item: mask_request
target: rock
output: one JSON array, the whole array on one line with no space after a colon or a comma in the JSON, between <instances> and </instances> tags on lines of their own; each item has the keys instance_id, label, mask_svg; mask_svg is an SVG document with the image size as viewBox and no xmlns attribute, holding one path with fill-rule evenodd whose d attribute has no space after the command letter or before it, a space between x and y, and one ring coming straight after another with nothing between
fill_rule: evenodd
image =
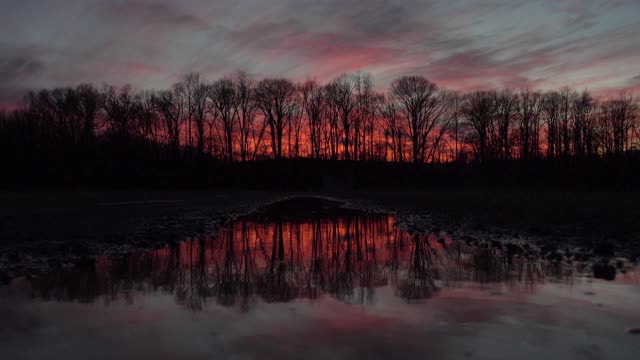
<instances>
[{"instance_id":1,"label":"rock","mask_svg":"<svg viewBox=\"0 0 640 360\"><path fill-rule=\"evenodd\" d=\"M549 228L545 227L543 227L543 228L539 230L539 234L545 236L549 236L552 232Z\"/></svg>"},{"instance_id":2,"label":"rock","mask_svg":"<svg viewBox=\"0 0 640 360\"><path fill-rule=\"evenodd\" d=\"M615 279L616 271L615 267L610 265L606 263L597 263L592 266L593 275L596 278L610 281Z\"/></svg>"},{"instance_id":3,"label":"rock","mask_svg":"<svg viewBox=\"0 0 640 360\"><path fill-rule=\"evenodd\" d=\"M509 255L515 255L520 254L524 251L523 250L519 245L511 243L506 244L506 250Z\"/></svg>"},{"instance_id":4,"label":"rock","mask_svg":"<svg viewBox=\"0 0 640 360\"><path fill-rule=\"evenodd\" d=\"M0 271L0 285L7 285L9 284L11 279L10 278L8 274L2 271Z\"/></svg>"},{"instance_id":5,"label":"rock","mask_svg":"<svg viewBox=\"0 0 640 360\"><path fill-rule=\"evenodd\" d=\"M86 269L91 269L95 267L95 259L91 258L84 258L75 261L75 266L79 268Z\"/></svg>"},{"instance_id":6,"label":"rock","mask_svg":"<svg viewBox=\"0 0 640 360\"><path fill-rule=\"evenodd\" d=\"M527 228L527 232L534 234L539 233L540 229L539 226L535 225L531 225Z\"/></svg>"},{"instance_id":7,"label":"rock","mask_svg":"<svg viewBox=\"0 0 640 360\"><path fill-rule=\"evenodd\" d=\"M584 253L579 253L574 255L574 259L577 261L583 262L588 260L589 259L589 255Z\"/></svg>"},{"instance_id":8,"label":"rock","mask_svg":"<svg viewBox=\"0 0 640 360\"><path fill-rule=\"evenodd\" d=\"M545 244L541 249L541 253L545 254L550 253L555 253L557 250L557 246L553 244Z\"/></svg>"},{"instance_id":9,"label":"rock","mask_svg":"<svg viewBox=\"0 0 640 360\"><path fill-rule=\"evenodd\" d=\"M555 261L562 260L562 255L556 252L553 252L545 254L545 259L551 261Z\"/></svg>"},{"instance_id":10,"label":"rock","mask_svg":"<svg viewBox=\"0 0 640 360\"><path fill-rule=\"evenodd\" d=\"M612 242L604 242L599 244L594 247L593 252L596 255L605 257L609 257L613 256L615 251L615 247Z\"/></svg>"},{"instance_id":11,"label":"rock","mask_svg":"<svg viewBox=\"0 0 640 360\"><path fill-rule=\"evenodd\" d=\"M478 240L472 236L466 235L462 237L462 240L469 244L473 245L473 244L477 243Z\"/></svg>"}]
</instances>

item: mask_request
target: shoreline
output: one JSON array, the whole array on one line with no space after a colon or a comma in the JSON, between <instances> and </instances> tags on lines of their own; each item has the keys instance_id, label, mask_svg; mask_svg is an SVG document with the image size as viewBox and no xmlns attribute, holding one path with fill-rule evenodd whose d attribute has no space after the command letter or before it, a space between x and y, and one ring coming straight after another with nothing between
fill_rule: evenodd
<instances>
[{"instance_id":1,"label":"shoreline","mask_svg":"<svg viewBox=\"0 0 640 360\"><path fill-rule=\"evenodd\" d=\"M573 215L582 222L557 221L553 224L536 224L545 216L553 218L554 214L542 214L519 222L485 212L477 206L485 198L494 197L494 204L486 204L487 208L501 206L507 210L515 204L521 207L535 209L534 204L520 204L523 195L544 199L549 193L503 192L499 195L477 191L444 191L390 190L339 192L214 191L181 191L108 192L108 191L6 193L0 194L4 204L0 207L0 279L3 284L19 276L34 276L62 267L74 266L100 255L117 256L133 252L153 250L204 233L214 233L228 222L273 203L295 197L316 197L344 203L350 209L393 214L396 226L411 233L442 233L474 245L483 246L517 246L522 254L525 247L527 255L550 261L575 261L612 266L621 261L635 262L640 253L636 229L622 229L628 238L616 238L614 234L608 239L597 242L598 234L592 232L593 238L582 235L590 232L589 227L581 229L592 220L590 213ZM603 231L618 224L607 224L607 217L603 216L601 225L594 225ZM455 205L460 198L467 198L467 204ZM586 195L572 192L574 199ZM436 202L448 197L450 202ZM608 196L596 195L601 201ZM617 199L607 199L614 204Z\"/></svg>"}]
</instances>

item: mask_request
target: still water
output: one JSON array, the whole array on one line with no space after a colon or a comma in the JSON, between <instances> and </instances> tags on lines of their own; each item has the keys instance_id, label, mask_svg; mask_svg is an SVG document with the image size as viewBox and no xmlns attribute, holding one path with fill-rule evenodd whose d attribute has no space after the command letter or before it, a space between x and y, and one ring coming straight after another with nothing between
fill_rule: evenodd
<instances>
[{"instance_id":1,"label":"still water","mask_svg":"<svg viewBox=\"0 0 640 360\"><path fill-rule=\"evenodd\" d=\"M520 256L500 247L475 247L442 234L410 235L394 227L393 216L346 212L290 217L249 217L233 221L215 235L203 235L162 249L115 258L101 257L94 262L32 279L18 279L0 289L0 356L4 359L255 359L284 358L299 359L386 358L475 359L516 358L531 359L639 359L640 339L631 329L640 327L640 273L631 267L611 281L592 278L590 267L578 264L561 264Z\"/></svg>"}]
</instances>

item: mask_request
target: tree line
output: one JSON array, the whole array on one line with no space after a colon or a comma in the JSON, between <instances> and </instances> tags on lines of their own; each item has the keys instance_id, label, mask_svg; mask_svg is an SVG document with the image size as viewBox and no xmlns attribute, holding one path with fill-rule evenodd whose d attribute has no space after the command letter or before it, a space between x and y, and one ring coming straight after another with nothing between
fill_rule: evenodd
<instances>
[{"instance_id":1,"label":"tree line","mask_svg":"<svg viewBox=\"0 0 640 360\"><path fill-rule=\"evenodd\" d=\"M168 89L155 91L135 89L128 85L122 87L83 85L28 92L18 110L0 112L0 146L3 153L24 160L90 151L105 143L122 145L122 151L129 151L123 144L140 143L158 159L212 158L230 162L269 159L300 158L430 163L555 158L609 157L635 152L640 145L640 127L637 101L626 93L612 99L599 100L587 91L579 92L568 88L547 92L508 89L477 91L462 93L447 90L420 76L404 76L392 82L385 91L375 88L372 75L362 72L342 75L322 85L313 79L298 83L285 78L267 78L258 81L246 73L239 72L211 83L196 73L187 74Z\"/></svg>"}]
</instances>

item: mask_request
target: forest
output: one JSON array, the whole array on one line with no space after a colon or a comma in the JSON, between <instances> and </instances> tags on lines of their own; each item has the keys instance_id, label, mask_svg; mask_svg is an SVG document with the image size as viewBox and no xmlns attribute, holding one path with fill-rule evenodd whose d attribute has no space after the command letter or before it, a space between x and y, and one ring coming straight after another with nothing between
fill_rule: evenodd
<instances>
[{"instance_id":1,"label":"forest","mask_svg":"<svg viewBox=\"0 0 640 360\"><path fill-rule=\"evenodd\" d=\"M614 98L600 99L588 92L565 88L547 92L509 88L462 93L445 89L420 76L402 76L383 89L377 88L371 75L364 72L344 74L324 84L309 80L297 83L285 78L256 79L247 73L239 72L211 82L196 73L186 74L168 90L138 90L128 85L120 87L87 85L30 91L16 109L0 112L0 153L6 170L1 182L6 184L63 185L169 185L174 184L225 185L219 181L222 171L228 175L226 185L241 184L248 177L268 177L268 172L275 172L293 181L290 172L295 171L299 179L334 174L342 181L362 168L387 180L395 175L423 177L444 171L459 173L465 169L500 169L517 174L523 169L555 171L570 163L580 168L586 167L601 175L601 170L613 168L625 175L635 174L640 142L640 119L637 101L629 94L621 93ZM323 185L319 179L311 185Z\"/></svg>"}]
</instances>

